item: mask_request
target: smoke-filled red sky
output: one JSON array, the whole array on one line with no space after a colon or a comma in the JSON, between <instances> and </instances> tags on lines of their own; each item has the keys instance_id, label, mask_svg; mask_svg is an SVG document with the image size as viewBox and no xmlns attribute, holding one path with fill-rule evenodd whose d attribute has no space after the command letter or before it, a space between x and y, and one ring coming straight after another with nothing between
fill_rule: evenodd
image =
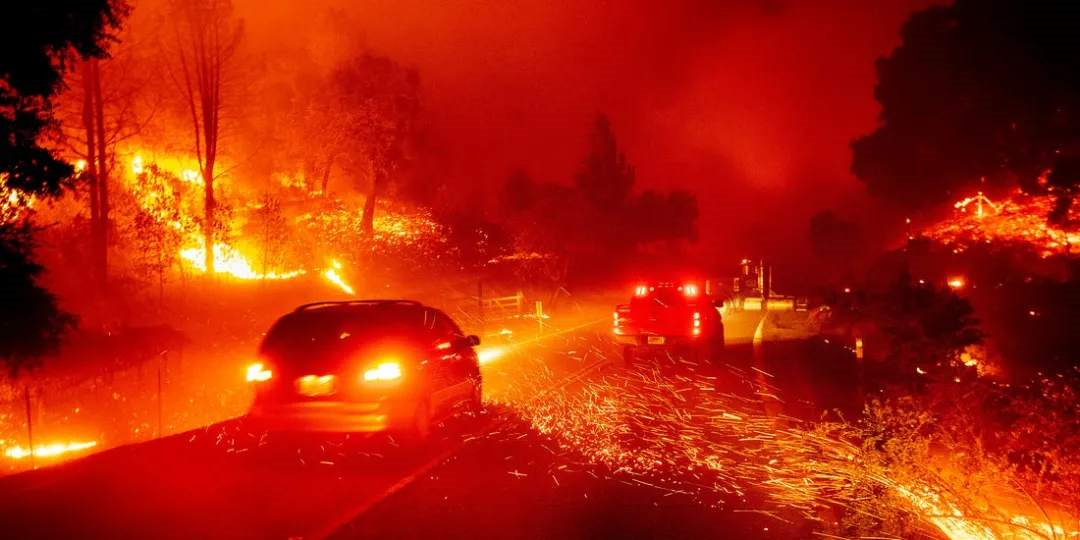
<instances>
[{"instance_id":1,"label":"smoke-filled red sky","mask_svg":"<svg viewBox=\"0 0 1080 540\"><path fill-rule=\"evenodd\" d=\"M366 47L418 68L423 81L426 110L449 176L465 189L499 184L515 167L523 167L538 179L568 182L585 152L586 136L595 112L609 113L622 147L638 172L638 187L685 188L697 193L702 211L701 234L713 254L759 247L763 236L781 244L795 234L803 245L809 216L821 207L858 206L863 189L849 172L850 139L874 129L878 107L872 96L875 60L899 45L899 27L910 13L933 3L929 0L713 1L506 1L404 2L397 0L275 2L236 0L236 13L246 20L248 43L255 48L297 40L317 40L333 7L334 26L348 28Z\"/></svg>"}]
</instances>

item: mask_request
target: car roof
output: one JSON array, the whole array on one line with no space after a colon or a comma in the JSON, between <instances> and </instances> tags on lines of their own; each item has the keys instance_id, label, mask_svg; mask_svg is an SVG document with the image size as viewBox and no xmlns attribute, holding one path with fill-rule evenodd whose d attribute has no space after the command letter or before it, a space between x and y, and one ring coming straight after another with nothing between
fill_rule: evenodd
<instances>
[{"instance_id":1,"label":"car roof","mask_svg":"<svg viewBox=\"0 0 1080 540\"><path fill-rule=\"evenodd\" d=\"M393 306L422 308L427 307L418 302L410 300L392 299L371 299L369 300L327 301L316 302L301 305L294 309L293 313L309 312L318 310L333 309L336 311L352 311L348 308L357 308L388 307Z\"/></svg>"}]
</instances>

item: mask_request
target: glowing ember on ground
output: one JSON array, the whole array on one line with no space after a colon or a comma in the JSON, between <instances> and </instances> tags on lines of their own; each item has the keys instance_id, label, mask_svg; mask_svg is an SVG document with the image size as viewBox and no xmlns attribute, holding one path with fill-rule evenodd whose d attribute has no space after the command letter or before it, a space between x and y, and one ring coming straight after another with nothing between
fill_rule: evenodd
<instances>
[{"instance_id":1,"label":"glowing ember on ground","mask_svg":"<svg viewBox=\"0 0 1080 540\"><path fill-rule=\"evenodd\" d=\"M342 264L337 260L332 260L331 267L327 269L323 272L323 276L330 282L347 294L352 295L356 294L354 288L347 283L338 272L342 269Z\"/></svg>"},{"instance_id":2,"label":"glowing ember on ground","mask_svg":"<svg viewBox=\"0 0 1080 540\"><path fill-rule=\"evenodd\" d=\"M41 458L55 457L61 455L85 450L93 447L97 445L96 441L81 442L57 443L35 446L32 453L34 457ZM31 456L30 450L21 446L14 446L5 449L4 453L6 457L13 459L23 459Z\"/></svg>"},{"instance_id":3,"label":"glowing ember on ground","mask_svg":"<svg viewBox=\"0 0 1080 540\"><path fill-rule=\"evenodd\" d=\"M729 376L665 369L664 362L684 368L692 364L685 359L674 357L659 364L594 376L579 386L544 392L555 382L549 370L534 369L497 401L510 405L538 431L590 464L600 466L612 479L649 486L671 495L689 496L705 506L763 496L763 506L755 510L785 520L801 517L835 533L837 514L856 520L865 519L872 530L880 530L884 514L896 517L893 526L914 527L927 536L943 535L955 540L970 539L1080 537L1071 509L1041 514L1046 505L1020 497L1006 476L986 472L975 485L962 466L977 449L937 452L913 440L915 455L895 441L880 447L874 435L884 428L869 416L865 425L839 421L805 421L769 411L768 403L779 402L780 390L733 367ZM725 379L733 379L752 388L752 397L726 391ZM582 345L590 358L617 355L617 351L603 346ZM530 359L524 357L514 364L528 364Z\"/></svg>"},{"instance_id":4,"label":"glowing ember on ground","mask_svg":"<svg viewBox=\"0 0 1080 540\"><path fill-rule=\"evenodd\" d=\"M979 243L1007 243L1028 245L1043 257L1074 254L1075 245L1080 244L1080 217L1075 205L1063 226L1048 223L1047 218L1054 205L1054 197L1047 195L1026 195L1017 191L1008 199L998 203L994 203L981 194L957 202L955 215L926 229L925 236L960 250ZM968 211L973 204L974 210Z\"/></svg>"}]
</instances>

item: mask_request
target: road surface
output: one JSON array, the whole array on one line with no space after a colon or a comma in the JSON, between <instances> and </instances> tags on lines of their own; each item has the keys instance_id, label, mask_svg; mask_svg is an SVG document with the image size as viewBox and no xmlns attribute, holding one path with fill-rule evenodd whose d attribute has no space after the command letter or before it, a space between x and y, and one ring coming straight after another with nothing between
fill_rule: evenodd
<instances>
[{"instance_id":1,"label":"road surface","mask_svg":"<svg viewBox=\"0 0 1080 540\"><path fill-rule=\"evenodd\" d=\"M761 503L753 493L723 493L723 488L687 491L644 476L615 474L588 444L591 417L568 425L585 433L581 452L552 427L551 410L570 416L583 410L572 405L557 409L553 404L576 403L565 396L595 393L592 388L626 372L616 347L607 338L606 318L600 325L587 325L510 349L483 366L487 406L483 415L456 419L441 428L430 445L420 450L404 450L385 437L277 437L249 430L241 418L141 444L117 448L70 463L0 479L0 520L6 537L17 538L327 538L593 538L800 537L806 535L805 524L780 522L757 511ZM705 369L718 391L737 393L745 381L719 375L733 370L776 379L763 365L755 369L750 342L759 319L757 315L730 316L726 324L729 348L721 367L682 366L679 359L666 359L670 368L661 377L682 377L682 370ZM792 347L776 344L770 365L791 373L789 410L813 411L842 394L807 376L805 344ZM597 430L609 425L596 415Z\"/></svg>"}]
</instances>

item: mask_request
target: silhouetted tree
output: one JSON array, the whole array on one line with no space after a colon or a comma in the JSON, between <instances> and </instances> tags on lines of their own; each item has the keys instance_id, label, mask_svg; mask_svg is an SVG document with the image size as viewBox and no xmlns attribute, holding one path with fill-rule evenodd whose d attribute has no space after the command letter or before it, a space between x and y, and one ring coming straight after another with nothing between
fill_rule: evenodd
<instances>
[{"instance_id":1,"label":"silhouetted tree","mask_svg":"<svg viewBox=\"0 0 1080 540\"><path fill-rule=\"evenodd\" d=\"M128 8L123 2L103 0L72 1L44 0L40 2L14 2L4 6L4 16L0 18L0 192L15 193L17 199L28 195L55 196L71 184L73 168L41 145L43 135L55 126L51 102L61 87L63 75L76 59L105 56L105 46ZM36 283L42 268L31 260L32 242L30 225L25 221L0 223L0 357L12 371L31 366L43 355L56 347L64 330L73 323L73 319L59 309L53 296Z\"/></svg>"},{"instance_id":2,"label":"silhouetted tree","mask_svg":"<svg viewBox=\"0 0 1080 540\"><path fill-rule=\"evenodd\" d=\"M126 3L104 0L73 1L45 0L41 2L16 2L4 6L4 16L0 18L0 92L0 167L4 186L39 195L57 195L71 180L73 168L38 143L44 131L55 126L50 101L61 88L63 75L77 58L84 57L100 57L106 54L104 47L127 9Z\"/></svg>"},{"instance_id":3,"label":"silhouetted tree","mask_svg":"<svg viewBox=\"0 0 1080 540\"><path fill-rule=\"evenodd\" d=\"M537 203L538 187L536 183L528 173L522 169L517 169L509 177L500 195L500 205L506 213L517 213L530 209Z\"/></svg>"},{"instance_id":4,"label":"silhouetted tree","mask_svg":"<svg viewBox=\"0 0 1080 540\"><path fill-rule=\"evenodd\" d=\"M902 27L902 45L877 63L878 83L874 93L882 108L880 128L853 142L853 171L876 195L909 209L942 203L956 196L957 190L984 177L989 186L1021 186L1038 190L1038 177L1062 165L1059 160L1080 154L1080 31L1080 11L1056 2L1031 2L1020 0L958 0L951 6L933 6L913 15ZM1073 195L1071 187L1055 189L1066 209ZM1073 175L1063 184L1074 186L1077 178Z\"/></svg>"},{"instance_id":5,"label":"silhouetted tree","mask_svg":"<svg viewBox=\"0 0 1080 540\"><path fill-rule=\"evenodd\" d=\"M686 191L676 190L666 194L648 190L633 200L626 221L626 230L634 231L636 242L648 242L697 239L696 223L698 216L697 201L693 194Z\"/></svg>"},{"instance_id":6,"label":"silhouetted tree","mask_svg":"<svg viewBox=\"0 0 1080 540\"><path fill-rule=\"evenodd\" d=\"M365 53L344 63L332 73L332 108L326 112L337 117L333 125L340 125L339 140L330 142L336 146L338 158L355 173L364 170L371 180L363 212L362 230L370 235L372 231L377 198L382 195L409 157L409 146L415 131L420 108L420 82L418 72L414 69L405 68L388 58Z\"/></svg>"},{"instance_id":7,"label":"silhouetted tree","mask_svg":"<svg viewBox=\"0 0 1080 540\"><path fill-rule=\"evenodd\" d=\"M1047 178L1048 185L1057 195L1054 208L1050 212L1049 219L1055 223L1065 223L1068 219L1070 209L1080 184L1080 153L1062 157L1057 160L1051 172Z\"/></svg>"},{"instance_id":8,"label":"silhouetted tree","mask_svg":"<svg viewBox=\"0 0 1080 540\"><path fill-rule=\"evenodd\" d=\"M514 236L514 247L520 256L529 256L551 269L550 275L581 277L609 276L612 270L635 256L637 248L650 243L670 243L659 247L666 250L678 242L697 239L698 202L692 193L677 190L667 193L648 190L635 197L632 193L635 176L634 169L618 146L615 134L606 116L600 114L593 123L589 149L571 186L535 181L524 171L515 171L505 183L499 196L500 206Z\"/></svg>"},{"instance_id":9,"label":"silhouetted tree","mask_svg":"<svg viewBox=\"0 0 1080 540\"><path fill-rule=\"evenodd\" d=\"M842 219L831 210L822 210L812 216L809 226L809 233L811 246L815 254L820 258L832 261L849 261L857 255L861 249L861 236L858 228L853 222Z\"/></svg>"},{"instance_id":10,"label":"silhouetted tree","mask_svg":"<svg viewBox=\"0 0 1080 540\"><path fill-rule=\"evenodd\" d=\"M0 325L0 358L13 373L36 365L41 356L56 349L64 332L75 322L72 316L61 311L53 295L38 285L36 281L43 269L31 259L33 243L29 224L0 224Z\"/></svg>"},{"instance_id":11,"label":"silhouetted tree","mask_svg":"<svg viewBox=\"0 0 1080 540\"><path fill-rule=\"evenodd\" d=\"M619 149L609 120L606 115L600 114L596 118L590 140L590 148L580 170L575 177L575 184L588 201L601 212L608 213L614 212L623 208L631 192L635 177L634 169L628 162L624 154Z\"/></svg>"}]
</instances>

